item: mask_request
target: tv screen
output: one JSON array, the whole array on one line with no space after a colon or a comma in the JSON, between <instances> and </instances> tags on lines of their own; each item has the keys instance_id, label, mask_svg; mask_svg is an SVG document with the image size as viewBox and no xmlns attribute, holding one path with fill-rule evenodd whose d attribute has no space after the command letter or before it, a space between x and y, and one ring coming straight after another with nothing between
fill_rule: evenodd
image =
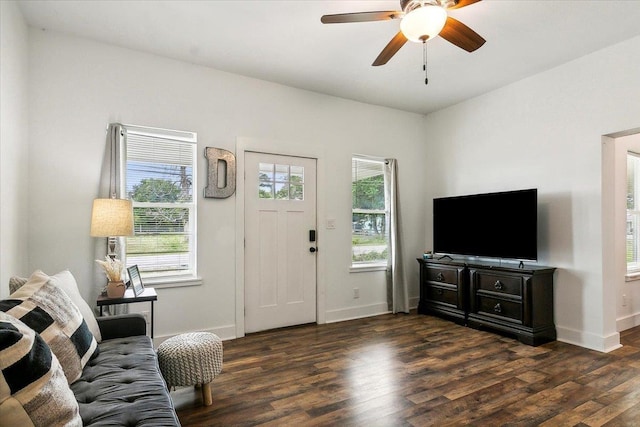
<instances>
[{"instance_id":1,"label":"tv screen","mask_svg":"<svg viewBox=\"0 0 640 427\"><path fill-rule=\"evenodd\" d=\"M525 260L537 260L537 189L522 190L433 199L433 222L434 252L444 254Z\"/></svg>"}]
</instances>

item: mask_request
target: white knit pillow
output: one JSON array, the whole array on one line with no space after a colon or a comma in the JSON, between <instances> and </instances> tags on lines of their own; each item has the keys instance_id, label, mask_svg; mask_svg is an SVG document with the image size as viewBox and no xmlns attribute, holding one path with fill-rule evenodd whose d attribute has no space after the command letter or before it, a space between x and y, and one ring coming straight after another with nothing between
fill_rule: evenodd
<instances>
[{"instance_id":1,"label":"white knit pillow","mask_svg":"<svg viewBox=\"0 0 640 427\"><path fill-rule=\"evenodd\" d=\"M58 360L41 337L22 322L0 311L0 383L4 386L0 387L0 425L5 426L82 426L78 404L68 384Z\"/></svg>"}]
</instances>

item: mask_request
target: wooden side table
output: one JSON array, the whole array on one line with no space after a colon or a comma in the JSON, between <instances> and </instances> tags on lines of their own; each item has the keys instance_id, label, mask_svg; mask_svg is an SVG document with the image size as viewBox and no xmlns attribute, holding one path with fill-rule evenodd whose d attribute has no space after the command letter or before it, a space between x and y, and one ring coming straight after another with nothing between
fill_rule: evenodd
<instances>
[{"instance_id":1,"label":"wooden side table","mask_svg":"<svg viewBox=\"0 0 640 427\"><path fill-rule=\"evenodd\" d=\"M103 313L103 306L125 304L143 302L151 302L151 338L154 338L154 302L157 301L157 294L155 288L145 288L139 296L135 296L132 289L127 289L123 297L117 298L110 298L105 295L100 295L97 299L96 303L100 310L101 317Z\"/></svg>"}]
</instances>

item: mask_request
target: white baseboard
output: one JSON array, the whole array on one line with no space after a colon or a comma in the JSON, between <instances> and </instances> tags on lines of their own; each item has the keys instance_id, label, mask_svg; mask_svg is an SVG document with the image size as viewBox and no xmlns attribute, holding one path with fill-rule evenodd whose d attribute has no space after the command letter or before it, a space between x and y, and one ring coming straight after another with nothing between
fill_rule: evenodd
<instances>
[{"instance_id":1,"label":"white baseboard","mask_svg":"<svg viewBox=\"0 0 640 427\"><path fill-rule=\"evenodd\" d=\"M587 348L601 352L607 353L621 347L620 342L620 335L616 332L607 336L598 335L560 326L556 326L557 340L563 342L574 345Z\"/></svg>"},{"instance_id":2,"label":"white baseboard","mask_svg":"<svg viewBox=\"0 0 640 427\"><path fill-rule=\"evenodd\" d=\"M623 331L640 325L640 313L636 313L634 314L628 315L617 319L616 323L617 331Z\"/></svg>"},{"instance_id":3,"label":"white baseboard","mask_svg":"<svg viewBox=\"0 0 640 427\"><path fill-rule=\"evenodd\" d=\"M218 328L202 329L198 330L198 332L208 332L212 333L216 335L224 341L236 338L236 330L235 325L226 325L228 326L216 327ZM186 331L178 333L156 336L153 338L153 342L155 349L159 345L166 340L170 338L178 335L182 333L194 332L196 331Z\"/></svg>"},{"instance_id":4,"label":"white baseboard","mask_svg":"<svg viewBox=\"0 0 640 427\"><path fill-rule=\"evenodd\" d=\"M344 309L332 310L328 310L325 315L326 323L331 323L368 317L386 314L390 312L386 303L380 303L364 306L352 307Z\"/></svg>"}]
</instances>

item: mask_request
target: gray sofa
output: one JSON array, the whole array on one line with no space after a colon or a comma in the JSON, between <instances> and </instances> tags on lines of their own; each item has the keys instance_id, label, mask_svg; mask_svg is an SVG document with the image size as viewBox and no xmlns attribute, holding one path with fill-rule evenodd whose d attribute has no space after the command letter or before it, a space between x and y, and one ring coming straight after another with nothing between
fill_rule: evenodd
<instances>
[{"instance_id":1,"label":"gray sofa","mask_svg":"<svg viewBox=\"0 0 640 427\"><path fill-rule=\"evenodd\" d=\"M142 315L133 314L97 318L103 341L99 345L99 355L87 363L80 378L70 386L78 402L80 414L84 426L108 425L113 426L180 426L174 407L159 369L157 357L150 338L146 336L146 322Z\"/></svg>"}]
</instances>

